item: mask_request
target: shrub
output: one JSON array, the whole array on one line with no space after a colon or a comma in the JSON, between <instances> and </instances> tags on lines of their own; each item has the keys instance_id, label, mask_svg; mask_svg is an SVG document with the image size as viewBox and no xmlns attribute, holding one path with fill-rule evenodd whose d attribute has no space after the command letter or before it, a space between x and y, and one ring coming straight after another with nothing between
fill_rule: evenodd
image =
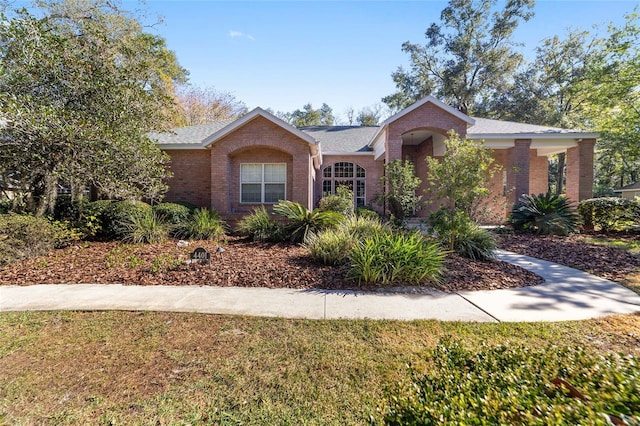
<instances>
[{"instance_id":1,"label":"shrub","mask_svg":"<svg viewBox=\"0 0 640 426\"><path fill-rule=\"evenodd\" d=\"M532 195L523 194L513 208L510 217L510 222L515 230L528 231L543 234L565 235L577 232L580 224L580 217L576 212L572 205L566 197L548 193L544 194Z\"/></svg>"},{"instance_id":2,"label":"shrub","mask_svg":"<svg viewBox=\"0 0 640 426\"><path fill-rule=\"evenodd\" d=\"M584 228L588 230L592 230L596 227L605 232L615 230L625 230L640 222L640 201L616 197L606 197L584 200L578 204L578 211L583 221Z\"/></svg>"},{"instance_id":3,"label":"shrub","mask_svg":"<svg viewBox=\"0 0 640 426\"><path fill-rule=\"evenodd\" d=\"M368 207L357 207L355 211L355 215L359 217L364 217L372 219L379 219L380 215L374 210Z\"/></svg>"},{"instance_id":4,"label":"shrub","mask_svg":"<svg viewBox=\"0 0 640 426\"><path fill-rule=\"evenodd\" d=\"M336 190L337 194L328 195L324 197L319 201L318 210L323 211L331 211L339 213L347 217L354 215L353 192L347 187L343 185L339 185Z\"/></svg>"},{"instance_id":5,"label":"shrub","mask_svg":"<svg viewBox=\"0 0 640 426\"><path fill-rule=\"evenodd\" d=\"M168 203L160 203L153 208L159 219L170 226L174 234L179 229L185 226L192 216L192 211L186 206L176 203L166 202Z\"/></svg>"},{"instance_id":6,"label":"shrub","mask_svg":"<svg viewBox=\"0 0 640 426\"><path fill-rule=\"evenodd\" d=\"M258 207L254 208L252 213L243 217L239 223L237 229L240 234L250 237L254 241L260 241L264 242L268 241L275 242L282 241L283 237L283 227L279 222L273 221L270 215L263 205Z\"/></svg>"},{"instance_id":7,"label":"shrub","mask_svg":"<svg viewBox=\"0 0 640 426\"><path fill-rule=\"evenodd\" d=\"M68 234L68 228L60 222L52 223L45 218L13 214L0 215L0 265L7 264L27 258L42 255L55 248L65 246L69 241L74 239Z\"/></svg>"},{"instance_id":8,"label":"shrub","mask_svg":"<svg viewBox=\"0 0 640 426\"><path fill-rule=\"evenodd\" d=\"M138 244L143 243L156 243L164 241L168 236L170 226L159 218L158 214L151 209L143 209L123 219L119 226L120 231L122 235L122 240L129 242Z\"/></svg>"},{"instance_id":9,"label":"shrub","mask_svg":"<svg viewBox=\"0 0 640 426\"><path fill-rule=\"evenodd\" d=\"M139 201L128 201L117 201L108 203L102 214L102 225L105 235L111 237L118 239L125 239L129 233L129 225L138 217L142 217L153 209L149 204Z\"/></svg>"},{"instance_id":10,"label":"shrub","mask_svg":"<svg viewBox=\"0 0 640 426\"><path fill-rule=\"evenodd\" d=\"M54 218L57 220L75 222L79 220L82 214L89 203L89 202L86 198L74 199L69 195L63 194L56 197L54 209Z\"/></svg>"},{"instance_id":11,"label":"shrub","mask_svg":"<svg viewBox=\"0 0 640 426\"><path fill-rule=\"evenodd\" d=\"M348 263L350 255L354 245L368 237L384 232L390 232L390 228L376 219L352 216L347 218L339 223L336 227L322 230L308 235L304 245L309 250L311 255L315 260L328 265L339 265Z\"/></svg>"},{"instance_id":12,"label":"shrub","mask_svg":"<svg viewBox=\"0 0 640 426\"><path fill-rule=\"evenodd\" d=\"M186 223L182 229L178 233L181 237L199 240L219 240L224 238L226 234L225 229L225 224L217 212L206 209L196 209L191 220Z\"/></svg>"},{"instance_id":13,"label":"shrub","mask_svg":"<svg viewBox=\"0 0 640 426\"><path fill-rule=\"evenodd\" d=\"M113 200L96 200L98 201L89 202L84 210L82 220L84 228L87 229L86 236L105 236L109 233L106 216L106 212L115 201Z\"/></svg>"},{"instance_id":14,"label":"shrub","mask_svg":"<svg viewBox=\"0 0 640 426\"><path fill-rule=\"evenodd\" d=\"M444 208L442 208L431 214L429 219L433 230L437 238L443 246L448 248L465 257L475 260L486 260L494 257L494 252L497 246L495 238L492 233L479 227L464 211L457 211L453 213Z\"/></svg>"},{"instance_id":15,"label":"shrub","mask_svg":"<svg viewBox=\"0 0 640 426\"><path fill-rule=\"evenodd\" d=\"M640 419L640 371L636 359L615 355L603 356L592 354L581 348L573 348L549 346L542 348L506 344L494 346L484 345L478 350L470 350L449 339L443 339L429 354L429 367L425 375L410 368L408 380L387 391L386 400L382 407L383 423L390 425L483 424L540 424L555 425L578 424L613 424L609 416L613 415L626 421L618 424L637 424Z\"/></svg>"},{"instance_id":16,"label":"shrub","mask_svg":"<svg viewBox=\"0 0 640 426\"><path fill-rule=\"evenodd\" d=\"M289 237L292 242L303 242L310 232L316 232L326 227L337 225L344 217L342 214L331 211L321 211L317 209L310 211L300 204L295 202L282 200L273 207L273 212L287 218L287 223L285 226L285 232Z\"/></svg>"},{"instance_id":17,"label":"shrub","mask_svg":"<svg viewBox=\"0 0 640 426\"><path fill-rule=\"evenodd\" d=\"M405 282L419 284L429 281L436 282L440 279L444 255L437 243L428 241L418 232L411 233L395 232L383 232L364 239L364 241L355 245L351 252L350 259L352 267L349 273L350 278L362 282L388 284L396 282Z\"/></svg>"},{"instance_id":18,"label":"shrub","mask_svg":"<svg viewBox=\"0 0 640 426\"><path fill-rule=\"evenodd\" d=\"M391 216L392 220L401 224L405 219L414 215L421 207L421 200L422 196L417 195L416 192L422 180L416 176L414 164L408 160L394 160L385 166L385 171L384 176L380 178L380 183L383 188L383 194L376 197L376 202L388 210Z\"/></svg>"}]
</instances>

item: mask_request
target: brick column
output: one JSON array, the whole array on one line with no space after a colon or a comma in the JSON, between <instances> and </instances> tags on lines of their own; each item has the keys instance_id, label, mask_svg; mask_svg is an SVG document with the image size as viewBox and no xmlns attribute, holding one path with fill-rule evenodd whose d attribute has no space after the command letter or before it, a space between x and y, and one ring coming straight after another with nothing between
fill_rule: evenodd
<instances>
[{"instance_id":1,"label":"brick column","mask_svg":"<svg viewBox=\"0 0 640 426\"><path fill-rule=\"evenodd\" d=\"M516 139L514 142L514 148L509 149L507 156L507 189L514 189L509 195L510 202L514 203L522 194L529 194L530 166L530 151L531 139Z\"/></svg>"},{"instance_id":2,"label":"brick column","mask_svg":"<svg viewBox=\"0 0 640 426\"><path fill-rule=\"evenodd\" d=\"M529 184L529 190L531 194L543 194L548 192L548 158L545 156L537 156L537 150L531 150Z\"/></svg>"},{"instance_id":3,"label":"brick column","mask_svg":"<svg viewBox=\"0 0 640 426\"><path fill-rule=\"evenodd\" d=\"M594 153L595 139L586 139L578 141L577 146L567 149L566 170L566 193L568 198L575 202L577 202L594 197L593 196L594 162Z\"/></svg>"},{"instance_id":4,"label":"brick column","mask_svg":"<svg viewBox=\"0 0 640 426\"><path fill-rule=\"evenodd\" d=\"M388 164L393 161L398 159L402 160L402 142L401 138L392 140L388 139L385 142L385 163Z\"/></svg>"}]
</instances>

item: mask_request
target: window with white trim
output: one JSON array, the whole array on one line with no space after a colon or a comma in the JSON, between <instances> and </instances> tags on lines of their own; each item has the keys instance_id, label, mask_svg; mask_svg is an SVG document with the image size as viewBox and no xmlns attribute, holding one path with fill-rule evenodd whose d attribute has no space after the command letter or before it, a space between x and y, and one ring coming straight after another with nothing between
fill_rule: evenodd
<instances>
[{"instance_id":1,"label":"window with white trim","mask_svg":"<svg viewBox=\"0 0 640 426\"><path fill-rule=\"evenodd\" d=\"M276 203L280 200L286 199L286 164L282 163L248 163L240 165L240 203Z\"/></svg>"},{"instance_id":2,"label":"window with white trim","mask_svg":"<svg viewBox=\"0 0 640 426\"><path fill-rule=\"evenodd\" d=\"M354 194L354 203L356 207L364 206L366 198L365 185L365 169L356 164L348 162L339 162L325 168L323 171L322 196L336 194L336 189L341 186L347 186Z\"/></svg>"}]
</instances>

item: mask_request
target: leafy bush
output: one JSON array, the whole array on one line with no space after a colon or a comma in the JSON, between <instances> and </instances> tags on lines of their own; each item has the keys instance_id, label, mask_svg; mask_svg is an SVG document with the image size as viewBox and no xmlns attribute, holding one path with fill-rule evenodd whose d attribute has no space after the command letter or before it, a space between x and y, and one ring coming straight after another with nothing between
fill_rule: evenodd
<instances>
[{"instance_id":1,"label":"leafy bush","mask_svg":"<svg viewBox=\"0 0 640 426\"><path fill-rule=\"evenodd\" d=\"M433 230L436 236L442 245L451 249L462 256L475 260L486 260L494 257L494 252L497 246L495 238L492 233L479 227L464 211L451 212L444 208L442 208L431 214L429 219Z\"/></svg>"},{"instance_id":2,"label":"leafy bush","mask_svg":"<svg viewBox=\"0 0 640 426\"><path fill-rule=\"evenodd\" d=\"M226 234L225 224L217 212L206 209L196 209L191 220L186 223L180 230L178 234L182 237L198 240L219 240L224 238Z\"/></svg>"},{"instance_id":3,"label":"leafy bush","mask_svg":"<svg viewBox=\"0 0 640 426\"><path fill-rule=\"evenodd\" d=\"M54 209L54 218L57 220L73 222L79 220L84 210L89 203L89 202L86 198L74 199L69 195L63 194L56 197Z\"/></svg>"},{"instance_id":4,"label":"leafy bush","mask_svg":"<svg viewBox=\"0 0 640 426\"><path fill-rule=\"evenodd\" d=\"M328 265L339 265L348 263L351 252L355 244L362 241L367 237L371 237L379 233L386 232L390 232L390 228L382 223L378 220L364 217L357 217L351 216L342 221L335 227L322 230L308 235L304 245L310 251L311 255L315 260Z\"/></svg>"},{"instance_id":5,"label":"leafy bush","mask_svg":"<svg viewBox=\"0 0 640 426\"><path fill-rule=\"evenodd\" d=\"M85 229L87 229L86 236L106 236L109 234L106 216L106 212L115 201L113 200L96 200L98 201L89 202L86 206L81 220Z\"/></svg>"},{"instance_id":6,"label":"leafy bush","mask_svg":"<svg viewBox=\"0 0 640 426\"><path fill-rule=\"evenodd\" d=\"M635 358L612 355L604 357L590 353L581 348L554 347L536 348L508 344L495 346L484 345L478 350L470 350L449 339L443 339L429 354L429 367L426 374L420 374L411 368L408 381L387 392L387 398L382 410L384 424L391 425L488 424L496 425L517 424L539 424L556 425L579 424L608 424L612 414L629 424L638 424L640 418L640 369Z\"/></svg>"},{"instance_id":7,"label":"leafy bush","mask_svg":"<svg viewBox=\"0 0 640 426\"><path fill-rule=\"evenodd\" d=\"M186 223L191 220L192 212L188 207L181 204L168 202L166 203L161 203L153 207L156 214L161 221L169 225L169 233L176 237L180 229L185 227Z\"/></svg>"},{"instance_id":8,"label":"leafy bush","mask_svg":"<svg viewBox=\"0 0 640 426\"><path fill-rule=\"evenodd\" d=\"M263 205L253 209L252 213L243 217L239 223L237 229L240 234L250 237L254 241L258 241L267 242L265 241L276 242L281 241L284 237L284 231L282 226L279 222L273 221L270 215Z\"/></svg>"},{"instance_id":9,"label":"leafy bush","mask_svg":"<svg viewBox=\"0 0 640 426\"><path fill-rule=\"evenodd\" d=\"M285 226L285 232L289 237L292 242L303 242L310 232L316 232L326 227L337 225L344 217L342 214L331 211L321 211L317 209L309 211L301 204L295 202L282 200L273 207L273 212L287 218L287 223Z\"/></svg>"},{"instance_id":10,"label":"leafy bush","mask_svg":"<svg viewBox=\"0 0 640 426\"><path fill-rule=\"evenodd\" d=\"M640 201L616 197L606 197L584 200L578 204L578 211L583 221L583 225L585 229L591 230L597 227L604 232L615 230L625 230L640 222Z\"/></svg>"},{"instance_id":11,"label":"leafy bush","mask_svg":"<svg viewBox=\"0 0 640 426\"><path fill-rule=\"evenodd\" d=\"M566 197L548 193L544 194L532 195L523 194L513 208L510 217L510 222L515 230L528 231L543 234L566 235L577 232L580 224L580 217L576 212L573 206Z\"/></svg>"},{"instance_id":12,"label":"leafy bush","mask_svg":"<svg viewBox=\"0 0 640 426\"><path fill-rule=\"evenodd\" d=\"M353 192L349 188L343 185L339 185L336 189L337 193L323 197L319 202L318 209L321 211L333 211L341 214L347 217L354 215Z\"/></svg>"},{"instance_id":13,"label":"leafy bush","mask_svg":"<svg viewBox=\"0 0 640 426\"><path fill-rule=\"evenodd\" d=\"M77 235L75 235L61 222L52 223L48 219L24 215L10 214L0 215L0 266L31 257L43 255L54 248L67 246L69 242L77 240Z\"/></svg>"},{"instance_id":14,"label":"leafy bush","mask_svg":"<svg viewBox=\"0 0 640 426\"><path fill-rule=\"evenodd\" d=\"M161 220L157 213L150 209L143 209L123 219L119 226L120 231L122 235L122 240L129 242L138 244L143 243L157 243L166 240L169 234L169 225Z\"/></svg>"},{"instance_id":15,"label":"leafy bush","mask_svg":"<svg viewBox=\"0 0 640 426\"><path fill-rule=\"evenodd\" d=\"M355 211L356 216L360 217L364 217L372 219L379 219L380 215L374 210L370 208L366 207L357 207Z\"/></svg>"},{"instance_id":16,"label":"leafy bush","mask_svg":"<svg viewBox=\"0 0 640 426\"><path fill-rule=\"evenodd\" d=\"M108 203L102 214L102 220L103 230L106 236L122 240L125 239L130 232L130 224L139 217L143 217L153 209L149 204L139 201L128 201L117 201Z\"/></svg>"},{"instance_id":17,"label":"leafy bush","mask_svg":"<svg viewBox=\"0 0 640 426\"><path fill-rule=\"evenodd\" d=\"M426 240L421 233L383 232L374 235L355 245L351 252L350 259L352 267L349 273L350 278L362 282L388 284L396 282L406 282L420 284L430 281L436 282L440 279L444 254L437 243Z\"/></svg>"},{"instance_id":18,"label":"leafy bush","mask_svg":"<svg viewBox=\"0 0 640 426\"><path fill-rule=\"evenodd\" d=\"M399 160L394 160L385 166L385 171L384 176L379 179L383 187L383 194L376 197L376 203L388 209L393 221L401 223L407 218L413 216L421 207L421 200L422 196L417 195L416 192L422 180L416 176L414 164L408 160L403 161Z\"/></svg>"}]
</instances>

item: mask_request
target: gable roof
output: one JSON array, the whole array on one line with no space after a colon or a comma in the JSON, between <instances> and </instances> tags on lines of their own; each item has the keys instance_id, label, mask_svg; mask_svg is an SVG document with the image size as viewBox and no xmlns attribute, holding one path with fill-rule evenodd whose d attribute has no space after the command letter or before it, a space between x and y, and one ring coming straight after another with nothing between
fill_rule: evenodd
<instances>
[{"instance_id":1,"label":"gable roof","mask_svg":"<svg viewBox=\"0 0 640 426\"><path fill-rule=\"evenodd\" d=\"M321 143L324 154L341 153L372 152L368 146L368 142L378 130L379 126L308 126L299 128L301 130L317 140Z\"/></svg>"},{"instance_id":2,"label":"gable roof","mask_svg":"<svg viewBox=\"0 0 640 426\"><path fill-rule=\"evenodd\" d=\"M432 103L437 107L462 120L466 122L470 125L474 125L474 119L454 108L444 103L431 95L428 95L419 101L391 116L382 123L382 127L389 124L407 114L427 103Z\"/></svg>"},{"instance_id":3,"label":"gable roof","mask_svg":"<svg viewBox=\"0 0 640 426\"><path fill-rule=\"evenodd\" d=\"M259 107L258 107L253 110L252 111L215 132L203 140L203 144L207 147L238 129L259 116L264 118L270 121L274 124L293 134L313 146L317 146L319 142L308 134L285 122L267 111L266 111Z\"/></svg>"}]
</instances>

